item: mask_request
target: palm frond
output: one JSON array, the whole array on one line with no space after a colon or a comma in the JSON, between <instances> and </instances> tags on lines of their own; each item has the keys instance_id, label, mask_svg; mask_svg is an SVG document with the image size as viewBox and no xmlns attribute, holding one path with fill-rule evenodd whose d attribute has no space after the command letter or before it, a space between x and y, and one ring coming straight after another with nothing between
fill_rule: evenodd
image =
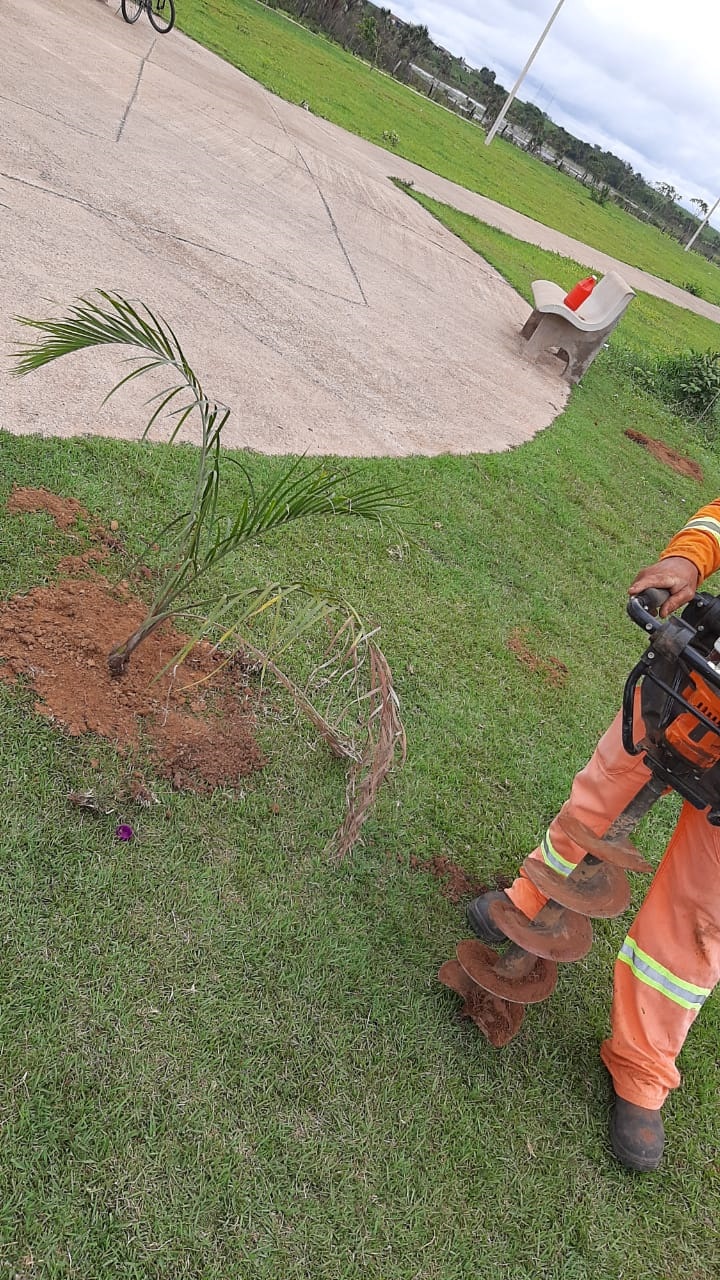
<instances>
[{"instance_id":1,"label":"palm frond","mask_svg":"<svg viewBox=\"0 0 720 1280\"><path fill-rule=\"evenodd\" d=\"M199 410L203 426L203 435L207 434L206 426L219 412L217 406L207 401L200 383L171 328L145 305L135 306L117 293L98 290L96 296L99 301L83 297L71 305L65 317L39 320L17 316L18 323L43 335L34 342L19 347L14 354L13 375L24 376L39 369L55 360L91 347L107 345L120 345L138 348L144 354L130 357L139 364L115 384L107 394L106 401L130 381L152 370L167 367L174 369L181 380L163 394L169 396L165 403L184 390L190 393L190 403L180 411L181 420L173 432L173 439L192 410ZM147 434L159 415L156 409L143 434Z\"/></svg>"}]
</instances>

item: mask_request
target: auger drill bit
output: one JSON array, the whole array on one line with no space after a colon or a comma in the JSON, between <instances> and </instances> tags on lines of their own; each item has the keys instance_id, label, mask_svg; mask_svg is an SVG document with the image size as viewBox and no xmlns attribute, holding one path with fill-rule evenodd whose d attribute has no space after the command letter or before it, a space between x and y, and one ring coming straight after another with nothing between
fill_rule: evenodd
<instances>
[{"instance_id":1,"label":"auger drill bit","mask_svg":"<svg viewBox=\"0 0 720 1280\"><path fill-rule=\"evenodd\" d=\"M438 980L464 999L459 1014L460 1018L469 1018L477 1025L494 1047L503 1047L518 1033L525 1014L524 1005L504 1000L476 985L465 972L457 960L449 960L439 969Z\"/></svg>"},{"instance_id":2,"label":"auger drill bit","mask_svg":"<svg viewBox=\"0 0 720 1280\"><path fill-rule=\"evenodd\" d=\"M630 892L624 868L639 872L652 872L652 868L626 838L666 789L654 775L613 823L604 837L599 837L571 815L561 812L557 820L567 835L588 852L568 876L562 876L537 859L525 859L525 874L549 900L532 921L508 901L497 900L490 909L491 920L510 938L510 944L501 954L473 938L457 945L457 962L464 975L476 985L500 1000L524 1005L543 1001L552 993L557 981L557 964L581 959L592 947L591 917L608 918L622 913L629 903ZM445 976L439 978L463 996L468 1006L467 988L449 982Z\"/></svg>"}]
</instances>

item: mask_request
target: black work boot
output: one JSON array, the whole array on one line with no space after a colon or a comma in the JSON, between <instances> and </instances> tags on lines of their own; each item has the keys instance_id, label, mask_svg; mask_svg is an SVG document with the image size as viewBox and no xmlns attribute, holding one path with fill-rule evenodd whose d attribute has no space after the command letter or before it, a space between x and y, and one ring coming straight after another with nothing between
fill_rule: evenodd
<instances>
[{"instance_id":1,"label":"black work boot","mask_svg":"<svg viewBox=\"0 0 720 1280\"><path fill-rule=\"evenodd\" d=\"M610 1125L610 1139L613 1151L620 1163L630 1169L641 1172L655 1171L661 1162L664 1146L664 1128L660 1110L649 1109L631 1103L616 1095Z\"/></svg>"},{"instance_id":2,"label":"black work boot","mask_svg":"<svg viewBox=\"0 0 720 1280\"><path fill-rule=\"evenodd\" d=\"M468 905L466 911L466 917L469 925L475 934L484 942L491 945L496 945L507 940L507 935L493 923L489 914L489 908L495 902L502 899L508 901L503 891L489 891L471 901Z\"/></svg>"}]
</instances>

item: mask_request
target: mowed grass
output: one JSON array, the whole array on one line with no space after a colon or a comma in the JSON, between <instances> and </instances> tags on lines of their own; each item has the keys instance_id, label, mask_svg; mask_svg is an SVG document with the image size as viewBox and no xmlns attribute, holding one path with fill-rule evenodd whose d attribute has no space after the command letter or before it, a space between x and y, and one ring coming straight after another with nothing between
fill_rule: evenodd
<instances>
[{"instance_id":1,"label":"mowed grass","mask_svg":"<svg viewBox=\"0 0 720 1280\"><path fill-rule=\"evenodd\" d=\"M499 1052L457 1017L457 1000L436 982L436 971L467 932L462 913L411 860L448 856L485 883L513 874L565 797L569 782L616 708L626 672L642 648L642 636L624 615L625 585L720 483L720 463L686 424L637 393L603 352L555 425L509 454L352 463L367 478L410 485L413 497L399 534L346 522L308 524L253 548L237 579L305 576L340 588L381 632L400 695L409 741L408 763L385 790L360 847L340 866L329 861L324 847L343 811L344 770L273 692L260 731L269 764L239 789L199 799L153 782L159 804L95 819L68 806L67 792L91 787L113 798L132 765L96 739L71 739L34 712L32 692L0 683L0 824L3 960L0 982L3 1147L0 1157L0 1267L14 1277L191 1280L468 1280L710 1279L720 1272L717 1065L720 1005L710 997L682 1055L684 1087L667 1103L668 1153L661 1173L642 1179L619 1169L606 1145L609 1086L596 1050L608 1027L613 959L631 917L595 923L595 947L583 962L565 967L553 999L529 1011L518 1039ZM9 516L4 502L13 484L44 485L119 523L131 553L188 498L195 451L88 439L61 441L0 435L0 598L53 579L58 558L78 545L41 515ZM704 486L670 472L623 436L628 425L665 439L703 465ZM654 862L664 847L677 805L670 797L647 820L637 840ZM564 662L569 674L560 688L518 661L508 645L517 633L539 657ZM522 250L507 239L493 245L495 264L513 274ZM260 480L282 464L243 452L242 460ZM133 822L138 839L123 845L112 837L117 819ZM230 468L227 504L240 495Z\"/></svg>"},{"instance_id":2,"label":"mowed grass","mask_svg":"<svg viewBox=\"0 0 720 1280\"><path fill-rule=\"evenodd\" d=\"M698 286L706 300L720 304L720 270L694 252L686 253L677 241L610 204L598 206L581 184L499 138L486 148L482 130L352 56L326 38L306 30L280 12L266 8L253 0L184 0L178 11L178 25L188 34L285 99L297 103L308 101L312 112L384 147L383 133L395 133L398 138L394 153L610 254L621 261L644 269L682 287L687 281Z\"/></svg>"}]
</instances>

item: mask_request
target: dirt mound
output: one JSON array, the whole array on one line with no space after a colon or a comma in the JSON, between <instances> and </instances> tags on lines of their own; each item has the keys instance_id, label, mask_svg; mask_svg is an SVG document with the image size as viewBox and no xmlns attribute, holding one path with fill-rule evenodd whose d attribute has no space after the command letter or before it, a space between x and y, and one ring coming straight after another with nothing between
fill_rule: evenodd
<instances>
[{"instance_id":1,"label":"dirt mound","mask_svg":"<svg viewBox=\"0 0 720 1280\"><path fill-rule=\"evenodd\" d=\"M114 589L99 576L77 580L65 579L0 604L0 678L10 683L24 677L38 694L36 711L63 726L71 736L92 732L116 743L124 752L147 742L156 760L158 770L178 788L206 791L222 785L229 786L263 766L263 757L253 735L253 699L238 662L224 663L206 642L196 646L183 664L154 679L182 647L186 638L168 624L153 632L134 654L127 674L114 679L107 668L107 655L113 644L126 638L142 622L147 608L123 586Z\"/></svg>"},{"instance_id":2,"label":"dirt mound","mask_svg":"<svg viewBox=\"0 0 720 1280\"><path fill-rule=\"evenodd\" d=\"M67 532L80 521L88 522L90 539L102 544L111 550L120 551L124 550L122 540L117 534L118 524L115 520L110 522L110 532L90 515L80 502L72 498L63 498L43 488L23 488L15 487L6 502L6 509L12 514L22 514L43 511L51 517L59 529Z\"/></svg>"},{"instance_id":3,"label":"dirt mound","mask_svg":"<svg viewBox=\"0 0 720 1280\"><path fill-rule=\"evenodd\" d=\"M89 514L76 499L63 498L43 488L15 488L7 501L7 510L13 514L29 513L43 511L50 515L60 529L68 530L80 520L90 520Z\"/></svg>"},{"instance_id":4,"label":"dirt mound","mask_svg":"<svg viewBox=\"0 0 720 1280\"><path fill-rule=\"evenodd\" d=\"M691 459L680 454L674 449L663 442L649 437L640 432L628 428L624 434L631 440L642 446L658 460L683 475L702 483L703 479L703 472L699 465Z\"/></svg>"}]
</instances>

